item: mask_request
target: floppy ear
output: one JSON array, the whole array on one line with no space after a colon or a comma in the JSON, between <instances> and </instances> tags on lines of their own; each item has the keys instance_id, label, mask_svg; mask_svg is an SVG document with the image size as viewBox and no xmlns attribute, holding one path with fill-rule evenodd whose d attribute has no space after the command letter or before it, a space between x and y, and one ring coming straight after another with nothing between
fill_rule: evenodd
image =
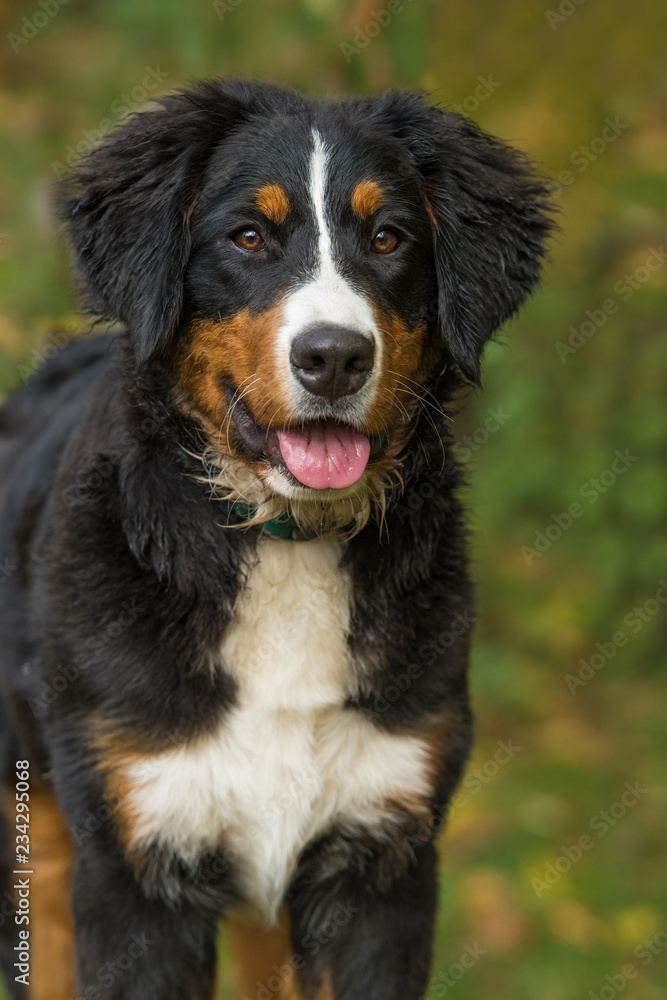
<instances>
[{"instance_id":1,"label":"floppy ear","mask_svg":"<svg viewBox=\"0 0 667 1000\"><path fill-rule=\"evenodd\" d=\"M199 183L212 150L249 113L251 98L248 88L212 82L202 84L192 92L165 98L157 109L132 115L86 157L68 183L62 210L90 308L98 314L121 319L130 330L136 358L144 362L168 342L179 321L183 302L183 279L190 248L189 219L196 198Z\"/></svg>"},{"instance_id":2,"label":"floppy ear","mask_svg":"<svg viewBox=\"0 0 667 1000\"><path fill-rule=\"evenodd\" d=\"M479 384L481 356L484 346L495 330L516 311L538 282L546 237L553 225L548 214L551 210L545 181L537 175L524 155L476 127L464 116L426 105L420 95L396 93L386 96L380 113L391 116L394 134L406 144L411 160L423 178L425 196L434 231L434 255L438 288L438 318L448 349L465 376Z\"/></svg>"}]
</instances>

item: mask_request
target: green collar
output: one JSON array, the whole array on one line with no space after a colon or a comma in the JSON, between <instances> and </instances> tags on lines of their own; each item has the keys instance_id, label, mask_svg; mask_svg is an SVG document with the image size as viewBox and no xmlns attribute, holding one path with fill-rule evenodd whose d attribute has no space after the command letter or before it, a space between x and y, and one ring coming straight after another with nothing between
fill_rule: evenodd
<instances>
[{"instance_id":1,"label":"green collar","mask_svg":"<svg viewBox=\"0 0 667 1000\"><path fill-rule=\"evenodd\" d=\"M266 532L276 537L285 539L298 540L304 540L308 536L304 536L293 519L288 517L274 519L261 523L260 527ZM233 512L240 520L245 521L250 520L255 512L255 508L251 505L240 502L233 505Z\"/></svg>"}]
</instances>

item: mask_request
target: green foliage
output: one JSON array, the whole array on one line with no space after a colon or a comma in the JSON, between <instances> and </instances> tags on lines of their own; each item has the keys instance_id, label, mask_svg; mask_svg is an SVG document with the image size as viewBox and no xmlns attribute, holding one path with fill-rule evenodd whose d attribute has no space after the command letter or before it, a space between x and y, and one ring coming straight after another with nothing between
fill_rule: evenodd
<instances>
[{"instance_id":1,"label":"green foliage","mask_svg":"<svg viewBox=\"0 0 667 1000\"><path fill-rule=\"evenodd\" d=\"M472 766L491 771L498 740L512 740L522 749L486 781L469 780L443 839L442 904L430 997L565 1000L597 994L627 961L641 970L622 992L627 1000L657 1000L667 979L667 952L643 967L633 951L667 925L665 821L667 811L664 671L665 605L653 610L660 579L667 577L664 369L666 264L646 270L665 239L667 118L664 54L667 8L652 1L535 5L528 0L436 2L404 0L385 27L374 31L380 3L321 0L233 0L185 5L175 0L69 3L16 54L8 41L37 5L13 0L0 13L4 52L0 74L0 177L0 388L10 388L53 326L75 321L76 304L63 250L49 222L48 204L69 151L117 118L119 103L136 105L148 66L168 74L146 99L206 74L250 75L282 81L314 93L377 92L393 86L426 88L437 100L466 107L480 124L526 149L563 187L556 195L561 227L541 290L486 355L484 393L475 396L457 420L461 440L467 436L475 575L479 578L480 620L476 635L473 680L479 735ZM618 803L626 782L640 782L649 791L556 882L538 895L532 883L589 829L594 816ZM466 945L478 942L486 954L458 981L456 964ZM507 415L495 431L485 429L489 409ZM637 459L612 474L618 450ZM623 126L613 139L603 140L607 118ZM474 92L490 76L495 84L481 100ZM582 511L560 532L572 503ZM570 689L580 670L591 678ZM539 532L549 545L537 552Z\"/></svg>"}]
</instances>

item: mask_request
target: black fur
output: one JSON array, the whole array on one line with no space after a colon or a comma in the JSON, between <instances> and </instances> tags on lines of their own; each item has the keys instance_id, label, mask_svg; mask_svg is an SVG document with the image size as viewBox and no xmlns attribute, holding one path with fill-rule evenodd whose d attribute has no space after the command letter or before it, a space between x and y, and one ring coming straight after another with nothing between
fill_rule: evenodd
<instances>
[{"instance_id":1,"label":"black fur","mask_svg":"<svg viewBox=\"0 0 667 1000\"><path fill-rule=\"evenodd\" d=\"M484 133L461 115L427 106L418 95L397 92L375 100L337 103L310 101L291 91L260 85L211 81L188 93L167 98L159 110L132 117L90 154L74 178L62 214L69 227L77 262L94 311L122 319L132 331L137 358L144 361L166 344L178 326L184 304L184 282L192 241L191 222L196 201L226 188L228 205L238 188L237 178L252 164L270 163L287 177L303 173L306 147L302 141L314 123L324 121L360 158L376 163L383 156L388 177L410 202L407 181L420 180L438 222L433 241L433 263L437 279L437 298L426 302L423 277L412 296L416 276L429 269L421 259L411 269L411 282L392 283L393 298L415 323L420 313L435 314L453 358L466 375L477 382L482 349L489 337L519 307L538 281L544 239L550 227L545 185L520 153ZM206 293L191 265L189 283L198 302ZM201 244L212 219L200 216L198 228ZM342 183L347 172L345 158L333 166ZM268 296L275 296L275 282L263 285Z\"/></svg>"},{"instance_id":2,"label":"black fur","mask_svg":"<svg viewBox=\"0 0 667 1000\"><path fill-rule=\"evenodd\" d=\"M133 870L124 861L114 824L94 821L108 809L91 735L100 720L155 749L187 740L217 725L236 698L234 679L209 667L233 613L240 582L252 568L260 527L228 532L219 525L237 520L230 503L214 499L195 475L204 442L201 428L179 408L172 349L191 318L268 307L312 248L312 234L296 209L292 226L304 229L301 245L255 278L215 242L224 220L267 161L293 185L306 169L305 139L315 121L338 138L336 174L344 183L353 159L381 165L400 202L413 243L391 266L392 279L382 285L375 260L354 270L352 237L341 235L340 257L357 282L406 319L438 325L443 337L430 387L444 404L460 383L456 369L476 381L484 343L535 286L546 230L544 189L519 155L457 115L428 107L418 95L396 94L355 102L318 102L266 85L212 81L126 122L90 155L73 178L63 212L92 309L125 322L127 333L75 341L5 404L0 416L0 566L7 568L0 590L2 774L11 789L14 759L27 758L54 790L76 840L74 894L80 991L100 985L98 971L136 935L152 942L128 970L105 985L105 1000L165 1000L173 996L209 997L214 967L215 919L240 897L233 865L221 849L188 868L171 856L148 856ZM467 574L465 529L447 427L423 413L402 469L404 488L390 495L383 530L372 522L349 543L345 559L353 580L351 654L367 669L349 706L391 732L424 726L435 713L446 716L450 737L431 806L436 828L468 755L471 728L466 679L472 600ZM417 1000L428 978L436 892L432 829L406 815L380 837L344 825L305 848L288 898L302 995L312 997L326 972L337 1000ZM332 939L312 948L338 906L351 915ZM16 929L0 916L0 938L11 947ZM437 220L433 233L422 201L424 193ZM7 887L7 839L2 831L4 878Z\"/></svg>"},{"instance_id":3,"label":"black fur","mask_svg":"<svg viewBox=\"0 0 667 1000\"><path fill-rule=\"evenodd\" d=\"M478 383L483 347L496 329L518 309L538 281L545 236L552 227L547 214L550 210L545 185L523 155L496 138L484 133L464 116L425 105L413 94L393 93L362 108L400 139L420 174L437 221L434 237L434 256L438 287L438 310L440 326L453 357L465 376Z\"/></svg>"}]
</instances>

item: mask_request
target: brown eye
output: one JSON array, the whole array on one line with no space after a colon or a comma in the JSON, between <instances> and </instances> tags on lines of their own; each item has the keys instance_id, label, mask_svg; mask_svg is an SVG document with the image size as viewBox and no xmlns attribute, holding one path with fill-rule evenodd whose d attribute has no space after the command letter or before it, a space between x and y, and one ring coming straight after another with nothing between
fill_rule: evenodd
<instances>
[{"instance_id":1,"label":"brown eye","mask_svg":"<svg viewBox=\"0 0 667 1000\"><path fill-rule=\"evenodd\" d=\"M393 252L399 244L399 239L396 233L389 229L385 229L378 232L374 237L371 243L373 251L380 254L387 254Z\"/></svg>"},{"instance_id":2,"label":"brown eye","mask_svg":"<svg viewBox=\"0 0 667 1000\"><path fill-rule=\"evenodd\" d=\"M235 243L241 248L248 251L260 251L266 249L266 244L258 231L251 228L247 228L239 231L232 237Z\"/></svg>"}]
</instances>

